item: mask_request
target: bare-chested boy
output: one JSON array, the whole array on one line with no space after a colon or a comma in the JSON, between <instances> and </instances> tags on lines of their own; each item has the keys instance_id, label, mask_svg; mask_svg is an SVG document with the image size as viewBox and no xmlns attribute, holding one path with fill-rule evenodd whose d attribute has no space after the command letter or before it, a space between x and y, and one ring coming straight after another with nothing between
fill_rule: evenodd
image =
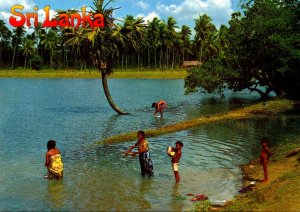
<instances>
[{"instance_id":1,"label":"bare-chested boy","mask_svg":"<svg viewBox=\"0 0 300 212\"><path fill-rule=\"evenodd\" d=\"M261 139L262 151L261 149L260 156L260 163L262 164L264 173L264 180L261 182L265 182L264 183L268 181L269 180L268 175L268 166L269 158L271 157L272 153L269 148L268 146L268 142L269 142L268 138L265 137Z\"/></svg>"}]
</instances>

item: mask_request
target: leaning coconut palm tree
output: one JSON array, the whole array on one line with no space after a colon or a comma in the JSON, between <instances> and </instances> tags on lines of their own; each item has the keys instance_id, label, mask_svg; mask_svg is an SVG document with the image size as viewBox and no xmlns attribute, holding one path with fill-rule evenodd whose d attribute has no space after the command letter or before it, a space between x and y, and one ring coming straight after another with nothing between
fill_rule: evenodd
<instances>
[{"instance_id":1,"label":"leaning coconut palm tree","mask_svg":"<svg viewBox=\"0 0 300 212\"><path fill-rule=\"evenodd\" d=\"M73 28L73 32L68 33L68 40L66 41L66 45L77 46L85 55L88 62L92 61L93 65L98 69L101 74L103 87L105 95L111 107L119 114L129 114L122 111L114 102L110 94L108 86L107 77L109 75L113 72L113 63L114 59L119 53L119 49L138 49L141 44L144 31L143 19L141 18L136 19L131 22L127 22L123 27L115 23L115 18L113 18L113 11L119 8L108 8L108 6L113 0L104 1L106 0L93 0L94 8L90 11L92 18L96 14L103 14L104 18L104 27L102 28L97 27L93 28L89 26L83 27L77 30Z\"/></svg>"}]
</instances>

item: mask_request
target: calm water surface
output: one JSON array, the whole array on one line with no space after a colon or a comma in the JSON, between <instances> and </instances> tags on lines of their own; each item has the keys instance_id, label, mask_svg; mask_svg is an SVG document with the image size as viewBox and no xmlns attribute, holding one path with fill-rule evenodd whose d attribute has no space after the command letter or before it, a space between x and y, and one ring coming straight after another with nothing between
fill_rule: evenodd
<instances>
[{"instance_id":1,"label":"calm water surface","mask_svg":"<svg viewBox=\"0 0 300 212\"><path fill-rule=\"evenodd\" d=\"M225 112L258 101L258 96L244 92L234 94L228 91L225 96L196 94L184 96L183 80L153 80L115 79L109 81L112 95L119 106L133 115L117 116L110 108L103 94L100 80L96 79L0 79L0 139L2 151L0 153L0 210L165 210L187 210L193 206L186 196L187 193L206 194L212 201L232 199L241 187L241 173L238 165L258 156L259 146L258 140L263 136L269 136L273 142L285 142L300 135L299 128L300 122L297 116L290 115L250 120L240 120L211 124L150 139L151 155L154 162L155 177L150 179L140 177L138 158L121 157L121 152L134 142L109 145L95 145L94 142L115 134L162 126L198 116ZM49 139L58 140L58 147L62 152L65 168L65 177L61 182L43 180L46 170L44 166L44 155L46 151L46 144ZM185 145L180 165L181 184L175 186L170 159L165 153L166 147L174 144L175 140L182 140ZM160 99L166 100L169 106L163 119L152 117L151 103Z\"/></svg>"}]
</instances>

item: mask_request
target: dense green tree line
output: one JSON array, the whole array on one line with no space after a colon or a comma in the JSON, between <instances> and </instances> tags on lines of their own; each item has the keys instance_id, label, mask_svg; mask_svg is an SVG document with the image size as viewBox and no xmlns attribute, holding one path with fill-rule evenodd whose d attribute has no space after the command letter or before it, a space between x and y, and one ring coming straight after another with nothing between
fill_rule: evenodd
<instances>
[{"instance_id":1,"label":"dense green tree line","mask_svg":"<svg viewBox=\"0 0 300 212\"><path fill-rule=\"evenodd\" d=\"M159 69L171 69L181 66L184 60L198 60L203 63L218 54L223 54L222 52L228 47L224 41L223 33L227 28L223 25L218 31L214 25L210 17L206 15L199 16L195 21L195 36L191 36L192 31L188 26L184 25L179 27L176 21L173 17L169 17L166 21L155 18L151 21L146 22L139 18L129 15L120 21L114 21L115 35L113 36L120 40L115 44L116 48L113 55L113 64L115 68L125 69L133 67ZM66 68L80 69L93 68L92 62L86 59L86 52L84 48L84 42L80 46L67 45L69 36L75 29L65 28L43 28L40 23L38 27L32 27L33 33L27 33L23 27L16 28L10 31L2 19L0 22L0 67L15 69L19 67L31 68L31 58L37 56L41 58L45 68L53 68L68 69ZM137 22L139 25L137 33L141 34L141 42L138 48L134 48L129 43L135 42L134 38L127 39L119 36L137 25ZM58 11L58 13L66 12L73 13L77 11L69 11Z\"/></svg>"},{"instance_id":2,"label":"dense green tree line","mask_svg":"<svg viewBox=\"0 0 300 212\"><path fill-rule=\"evenodd\" d=\"M243 3L243 15L240 13L233 13L229 24L229 28L224 30L224 35L225 39L222 42L226 47L222 53L213 58L211 58L199 68L195 68L189 71L189 75L185 81L185 85L187 93L191 92L202 91L210 93L218 92L222 92L224 88L229 88L235 91L246 89L260 93L263 97L267 97L270 92L275 92L278 96L282 96L296 99L300 99L300 73L299 69L300 65L300 4L298 0L250 0Z\"/></svg>"}]
</instances>

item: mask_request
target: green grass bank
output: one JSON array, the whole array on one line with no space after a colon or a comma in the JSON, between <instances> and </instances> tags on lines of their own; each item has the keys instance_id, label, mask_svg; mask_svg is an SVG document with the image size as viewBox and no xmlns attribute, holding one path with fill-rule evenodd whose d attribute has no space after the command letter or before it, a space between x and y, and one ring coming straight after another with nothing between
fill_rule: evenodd
<instances>
[{"instance_id":1,"label":"green grass bank","mask_svg":"<svg viewBox=\"0 0 300 212\"><path fill-rule=\"evenodd\" d=\"M191 210L192 211L239 211L283 211L299 211L300 209L300 163L300 153L290 157L285 157L291 152L297 149L299 152L300 142L300 138L275 146L271 146L271 151L274 153L271 158L268 166L269 174L269 183L263 183L259 182L263 179L263 171L258 158L253 160L248 164L241 166L244 176L244 187L249 186L251 181L256 181L255 186L251 187L251 190L245 193L239 195L233 200L228 202L223 206L213 206L210 201L196 202Z\"/></svg>"},{"instance_id":2,"label":"green grass bank","mask_svg":"<svg viewBox=\"0 0 300 212\"><path fill-rule=\"evenodd\" d=\"M252 190L246 193L238 195L233 201L227 203L224 207L220 208L221 211L299 211L300 209L300 156L299 152L293 156L289 157L286 157L291 151L300 147L300 138L299 138L280 145L271 147L271 151L274 153L271 158L268 166L269 176L269 182L264 183L259 182L263 179L263 171L259 162L259 158L252 161L248 164L241 167L244 174L244 186L248 186L251 181L257 181L256 185L252 189Z\"/></svg>"},{"instance_id":3,"label":"green grass bank","mask_svg":"<svg viewBox=\"0 0 300 212\"><path fill-rule=\"evenodd\" d=\"M100 73L96 70L82 70L84 71L78 70L58 70L44 69L40 71L33 71L29 69L19 69L15 70L0 70L0 78L101 78ZM130 69L124 70L116 69L108 78L135 78L158 79L184 79L187 75L187 69L170 69L166 70L152 69L145 69L141 70L137 69Z\"/></svg>"}]
</instances>

